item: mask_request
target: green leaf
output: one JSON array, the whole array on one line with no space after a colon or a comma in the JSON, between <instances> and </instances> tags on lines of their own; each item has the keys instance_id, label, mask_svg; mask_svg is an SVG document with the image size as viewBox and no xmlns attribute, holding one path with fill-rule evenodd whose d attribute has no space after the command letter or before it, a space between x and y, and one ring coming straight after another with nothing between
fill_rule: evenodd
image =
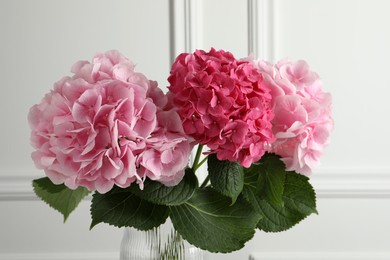
<instances>
[{"instance_id":1,"label":"green leaf","mask_svg":"<svg viewBox=\"0 0 390 260\"><path fill-rule=\"evenodd\" d=\"M280 159L280 157L274 154L266 154L260 159L260 164L252 166L254 168L253 170L259 171L259 175L257 187L261 197L271 204L271 205L282 206L283 202L282 195L283 195L285 179L286 172L284 163Z\"/></svg>"},{"instance_id":2,"label":"green leaf","mask_svg":"<svg viewBox=\"0 0 390 260\"><path fill-rule=\"evenodd\" d=\"M159 182L150 180L149 179L144 182L144 188L145 189L141 190L138 185L133 185L131 189L132 192L142 199L146 200L153 203L163 205L179 205L191 198L195 190L198 186L198 181L192 169L187 168L184 176L182 181L176 186L168 187L164 185Z\"/></svg>"},{"instance_id":3,"label":"green leaf","mask_svg":"<svg viewBox=\"0 0 390 260\"><path fill-rule=\"evenodd\" d=\"M175 228L188 242L202 249L212 252L218 252L227 253L242 248L246 242L252 238L255 232L255 229L260 217L247 201L240 196L234 205L231 205L231 200L210 187L202 189L198 189L190 200L181 205L170 207L171 211L170 217Z\"/></svg>"},{"instance_id":4,"label":"green leaf","mask_svg":"<svg viewBox=\"0 0 390 260\"><path fill-rule=\"evenodd\" d=\"M313 213L317 213L315 193L307 177L293 172L287 172L285 178L283 198L283 205L274 205L265 200L258 191L258 187L256 186L258 177L256 171L250 171L245 177L245 183L243 191L243 195L262 216L262 217L258 224L258 228L267 232L277 232L286 230L292 227L308 216Z\"/></svg>"},{"instance_id":5,"label":"green leaf","mask_svg":"<svg viewBox=\"0 0 390 260\"><path fill-rule=\"evenodd\" d=\"M65 222L72 211L77 207L80 202L89 192L86 188L80 187L74 190L67 188L64 184L58 185L53 184L47 176L43 178L37 179L32 181L33 188L36 195L53 208L63 214Z\"/></svg>"},{"instance_id":6,"label":"green leaf","mask_svg":"<svg viewBox=\"0 0 390 260\"><path fill-rule=\"evenodd\" d=\"M92 198L91 211L92 222L90 227L91 229L97 224L102 222L119 227L130 226L140 230L148 230L158 226L166 221L169 214L169 207L154 204L141 199L131 192L129 188L123 189L115 186L112 190L104 194L95 193Z\"/></svg>"},{"instance_id":7,"label":"green leaf","mask_svg":"<svg viewBox=\"0 0 390 260\"><path fill-rule=\"evenodd\" d=\"M263 213L260 206L259 207L259 202L263 200L262 195L261 197L261 192L258 186L259 172L254 164L251 165L253 166L245 171L244 182L244 187L242 193L242 194L247 201L251 204L258 214L262 215Z\"/></svg>"},{"instance_id":8,"label":"green leaf","mask_svg":"<svg viewBox=\"0 0 390 260\"><path fill-rule=\"evenodd\" d=\"M244 182L244 174L243 167L239 164L237 162L223 161L218 160L215 154L210 154L208 158L208 170L211 184L215 190L219 191L222 194L231 198L232 200L233 205L240 194L243 188Z\"/></svg>"}]
</instances>

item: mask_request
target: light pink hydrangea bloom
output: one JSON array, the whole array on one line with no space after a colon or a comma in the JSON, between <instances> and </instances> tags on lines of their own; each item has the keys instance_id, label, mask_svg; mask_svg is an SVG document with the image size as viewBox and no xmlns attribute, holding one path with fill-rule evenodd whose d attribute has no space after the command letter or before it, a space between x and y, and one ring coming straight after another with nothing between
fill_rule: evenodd
<instances>
[{"instance_id":1,"label":"light pink hydrangea bloom","mask_svg":"<svg viewBox=\"0 0 390 260\"><path fill-rule=\"evenodd\" d=\"M178 106L178 111L183 123L185 132L201 144L206 145L210 148L210 153L215 153L220 160L238 161L242 166L249 167L254 162L260 159L265 151L265 147L274 140L271 122L274 113L271 109L271 101L270 88L263 82L263 77L253 66L249 61L237 61L231 53L222 50L218 51L211 49L209 53L199 49L192 54L184 53L178 56L172 66L171 73L168 79L170 83L169 89L174 105Z\"/></svg>"},{"instance_id":2,"label":"light pink hydrangea bloom","mask_svg":"<svg viewBox=\"0 0 390 260\"><path fill-rule=\"evenodd\" d=\"M158 118L158 113L170 113L178 118L177 112L170 110L165 111L167 97L157 88L156 83L147 79L144 75L134 72L134 65L117 51L111 51L95 56L91 63L86 61L79 61L72 68L73 76L64 78L56 83L53 90L44 97L40 104L35 105L30 109L29 122L32 130L31 137L31 142L36 151L31 154L37 168L43 169L52 182L56 184L64 183L67 187L74 189L80 186L103 193L107 192L115 185L125 188L136 181L141 187L146 177L162 182L177 183L181 180L190 152L189 141L181 128L167 127ZM149 163L151 157L150 152L159 151L154 159L153 164ZM180 154L171 152L179 146ZM159 156L170 152L172 156ZM167 143L174 143L169 147L165 147Z\"/></svg>"},{"instance_id":3,"label":"light pink hydrangea bloom","mask_svg":"<svg viewBox=\"0 0 390 260\"><path fill-rule=\"evenodd\" d=\"M300 61L294 62L287 60L283 60L279 62L274 66L265 62L260 60L252 61L263 75L264 79L271 88L273 107L275 116L272 122L273 126L272 130L276 137L276 141L271 145L270 152L280 155L288 170L292 170L304 174L309 175L312 169L318 165L324 148L329 142L330 133L333 128L333 121L331 111L331 95L322 91L322 82L317 74L311 71L305 61Z\"/></svg>"}]
</instances>

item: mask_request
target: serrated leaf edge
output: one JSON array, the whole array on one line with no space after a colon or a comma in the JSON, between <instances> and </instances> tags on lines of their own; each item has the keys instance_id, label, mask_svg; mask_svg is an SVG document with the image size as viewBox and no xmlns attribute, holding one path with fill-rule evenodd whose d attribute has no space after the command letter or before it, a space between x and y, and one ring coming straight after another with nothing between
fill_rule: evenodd
<instances>
[{"instance_id":1,"label":"serrated leaf edge","mask_svg":"<svg viewBox=\"0 0 390 260\"><path fill-rule=\"evenodd\" d=\"M62 212L58 209L54 207L45 199L38 194L37 189L38 188L39 188L43 191L48 193L49 194L53 194L46 188L40 185L36 182L33 181L38 180L40 179L36 179L32 181L32 185L33 189L34 192L37 197L51 208L55 210L60 213L63 217L64 218L63 221L65 223L70 215L77 207L82 200L91 193L90 191L88 192L80 198L79 202L76 203L75 208L67 213L64 213ZM67 188L66 186L63 187ZM34 185L35 184L37 185Z\"/></svg>"}]
</instances>

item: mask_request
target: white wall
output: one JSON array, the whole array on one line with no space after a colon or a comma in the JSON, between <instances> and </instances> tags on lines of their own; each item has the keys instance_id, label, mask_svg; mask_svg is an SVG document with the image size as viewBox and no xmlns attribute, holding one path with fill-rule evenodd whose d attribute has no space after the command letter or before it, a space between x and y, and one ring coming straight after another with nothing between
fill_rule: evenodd
<instances>
[{"instance_id":1,"label":"white wall","mask_svg":"<svg viewBox=\"0 0 390 260\"><path fill-rule=\"evenodd\" d=\"M256 259L378 259L390 259L390 165L389 154L390 140L388 136L390 104L387 100L390 93L387 77L390 57L390 15L390 1L382 0L162 0L135 1L72 0L62 1L38 0L0 0L0 73L1 77L0 128L0 202L0 259L117 259L122 231L104 224L89 232L89 203L85 200L64 225L59 214L33 197L30 181L44 173L35 170L30 157L29 130L26 118L29 107L38 102L56 80L68 73L71 65L78 59L90 59L95 52L117 49L138 64L137 69L164 86L172 58L180 52L212 47L229 50L238 58L253 52L263 58L273 61L286 57L306 60L323 78L325 89L333 94L335 126L331 144L327 149L320 168L313 175L312 180L319 196L318 205L320 214L309 218L288 232L273 234L260 233L242 250L230 255L213 255L211 259L247 259L250 253Z\"/></svg>"},{"instance_id":2,"label":"white wall","mask_svg":"<svg viewBox=\"0 0 390 260\"><path fill-rule=\"evenodd\" d=\"M95 53L113 49L117 49L138 64L136 68L152 79L158 80L165 87L165 77L169 72L169 28L168 1L136 1L70 0L62 1L40 0L0 0L0 58L1 91L0 114L1 122L0 149L0 259L118 259L122 231L107 225L99 225L90 232L89 201L85 201L69 218L65 225L61 216L42 202L34 199L31 184L32 179L43 176L43 172L36 170L30 158L29 129L27 118L28 109L40 100L62 76L70 74L71 65L79 59L90 60ZM100 258L101 252L107 253Z\"/></svg>"}]
</instances>

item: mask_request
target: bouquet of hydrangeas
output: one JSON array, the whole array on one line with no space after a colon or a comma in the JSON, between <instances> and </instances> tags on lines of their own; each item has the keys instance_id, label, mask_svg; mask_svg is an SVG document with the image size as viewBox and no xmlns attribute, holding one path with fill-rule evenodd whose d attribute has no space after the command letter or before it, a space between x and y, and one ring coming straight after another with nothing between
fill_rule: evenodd
<instances>
[{"instance_id":1,"label":"bouquet of hydrangeas","mask_svg":"<svg viewBox=\"0 0 390 260\"><path fill-rule=\"evenodd\" d=\"M212 252L230 252L242 248L258 229L268 232L276 232L288 229L312 213L316 213L315 193L306 176L319 162L323 149L328 143L333 124L331 113L331 95L322 91L322 83L317 74L311 71L305 61L282 60L275 65L251 58L238 60L229 52L212 50L208 52L198 50L191 54L183 53L176 58L169 77L169 91L165 94L158 88L157 83L134 71L134 64L116 51L96 55L91 62L80 61L72 66L73 77L62 77L40 103L31 108L28 119L32 130L31 141L35 151L31 154L37 168L45 170L46 177L33 181L34 192L44 201L63 214L65 220L87 194L94 191L91 204L91 228L101 222L120 227L133 227L139 230L148 230L163 224L169 216L178 233L191 244ZM203 163L207 163L207 175L199 184L197 171ZM196 147L196 156L191 160L191 151Z\"/></svg>"}]
</instances>

